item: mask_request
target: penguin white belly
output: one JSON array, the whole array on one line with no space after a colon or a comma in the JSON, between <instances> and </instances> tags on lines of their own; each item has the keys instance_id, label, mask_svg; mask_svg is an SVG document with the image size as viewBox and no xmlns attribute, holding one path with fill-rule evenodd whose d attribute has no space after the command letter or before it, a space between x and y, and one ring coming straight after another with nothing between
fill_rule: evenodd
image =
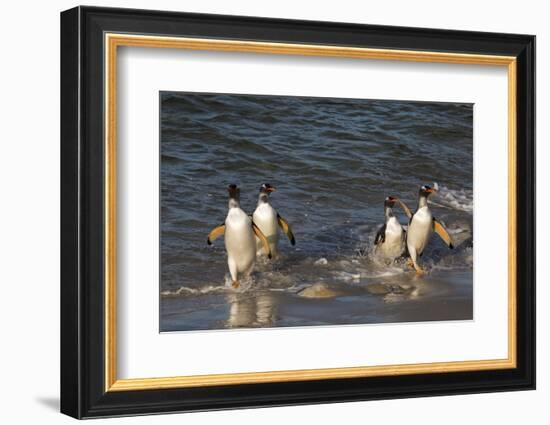
<instances>
[{"instance_id":1,"label":"penguin white belly","mask_svg":"<svg viewBox=\"0 0 550 425\"><path fill-rule=\"evenodd\" d=\"M433 231L433 221L431 211L426 207L422 207L415 213L407 230L407 245L409 249L413 248L418 255L422 254L428 242Z\"/></svg>"},{"instance_id":2,"label":"penguin white belly","mask_svg":"<svg viewBox=\"0 0 550 425\"><path fill-rule=\"evenodd\" d=\"M250 273L255 261L255 237L252 227L250 218L240 208L231 208L225 222L225 244L228 256L228 265L233 281L237 281L241 276Z\"/></svg>"},{"instance_id":3,"label":"penguin white belly","mask_svg":"<svg viewBox=\"0 0 550 425\"><path fill-rule=\"evenodd\" d=\"M253 221L267 238L270 248L273 257L277 256L278 246L278 222L276 210L268 203L263 203L257 207L253 215ZM263 245L259 238L255 236L256 244L256 251L257 255L266 255Z\"/></svg>"},{"instance_id":4,"label":"penguin white belly","mask_svg":"<svg viewBox=\"0 0 550 425\"><path fill-rule=\"evenodd\" d=\"M403 253L404 249L403 228L395 217L391 217L386 224L385 234L385 238L384 242L378 245L376 252L387 258L394 258L398 257Z\"/></svg>"}]
</instances>

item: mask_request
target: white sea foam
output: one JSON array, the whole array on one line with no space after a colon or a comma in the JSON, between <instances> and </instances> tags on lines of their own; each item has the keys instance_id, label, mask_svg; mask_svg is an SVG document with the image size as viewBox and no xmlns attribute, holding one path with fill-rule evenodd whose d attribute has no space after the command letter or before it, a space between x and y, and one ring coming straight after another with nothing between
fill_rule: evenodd
<instances>
[{"instance_id":1,"label":"white sea foam","mask_svg":"<svg viewBox=\"0 0 550 425\"><path fill-rule=\"evenodd\" d=\"M334 273L334 274L337 279L340 280L347 282L355 281L359 281L361 277L361 273L352 273L344 271L338 271Z\"/></svg>"},{"instance_id":2,"label":"white sea foam","mask_svg":"<svg viewBox=\"0 0 550 425\"><path fill-rule=\"evenodd\" d=\"M328 260L324 257L319 259L314 262L314 265L326 265L328 264Z\"/></svg>"},{"instance_id":3,"label":"white sea foam","mask_svg":"<svg viewBox=\"0 0 550 425\"><path fill-rule=\"evenodd\" d=\"M224 293L229 289L225 286L218 286L208 285L203 287L195 288L184 286L182 286L176 289L168 290L161 291L161 296L176 296L195 295L199 295L217 293Z\"/></svg>"},{"instance_id":4,"label":"white sea foam","mask_svg":"<svg viewBox=\"0 0 550 425\"><path fill-rule=\"evenodd\" d=\"M436 197L430 199L430 203L435 205L462 211L469 212L473 212L473 191L464 189L456 190L442 186L438 192Z\"/></svg>"}]
</instances>

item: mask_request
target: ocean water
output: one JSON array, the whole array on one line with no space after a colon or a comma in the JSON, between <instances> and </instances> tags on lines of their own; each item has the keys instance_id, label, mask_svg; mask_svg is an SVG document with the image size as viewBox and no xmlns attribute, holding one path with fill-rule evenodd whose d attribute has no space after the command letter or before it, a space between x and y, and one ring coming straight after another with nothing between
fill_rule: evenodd
<instances>
[{"instance_id":1,"label":"ocean water","mask_svg":"<svg viewBox=\"0 0 550 425\"><path fill-rule=\"evenodd\" d=\"M296 326L472 319L473 271L473 104L297 97L161 92L161 281L160 322L162 331L222 329L240 327ZM239 184L242 208L251 214L255 209L260 185L268 182L278 189L270 196L272 206L291 224L297 242L293 247L281 233L279 245L282 256L275 261L259 260L254 272L238 291L231 289L222 237L209 247L205 239L212 228L224 221L227 213L227 184ZM386 195L398 196L414 210L419 186L435 182L441 191L430 198L433 215L445 223L457 246L451 251L434 235L420 262L428 273L417 277L403 261L389 265L373 256L373 238L384 221L383 204ZM396 206L395 210L403 226L409 221Z\"/></svg>"}]
</instances>

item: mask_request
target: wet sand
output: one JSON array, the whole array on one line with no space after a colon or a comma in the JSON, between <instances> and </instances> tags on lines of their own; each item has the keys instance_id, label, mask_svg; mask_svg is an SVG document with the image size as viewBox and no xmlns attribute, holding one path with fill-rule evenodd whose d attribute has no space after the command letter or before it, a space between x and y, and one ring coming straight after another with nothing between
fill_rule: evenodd
<instances>
[{"instance_id":1,"label":"wet sand","mask_svg":"<svg viewBox=\"0 0 550 425\"><path fill-rule=\"evenodd\" d=\"M335 282L318 285L314 291L306 291L311 285L293 290L252 289L240 292L229 288L219 287L201 294L163 296L161 304L161 332L174 331L266 327L311 326L411 322L457 320L473 320L473 296L472 271L438 271L417 277L413 272L354 283Z\"/></svg>"}]
</instances>

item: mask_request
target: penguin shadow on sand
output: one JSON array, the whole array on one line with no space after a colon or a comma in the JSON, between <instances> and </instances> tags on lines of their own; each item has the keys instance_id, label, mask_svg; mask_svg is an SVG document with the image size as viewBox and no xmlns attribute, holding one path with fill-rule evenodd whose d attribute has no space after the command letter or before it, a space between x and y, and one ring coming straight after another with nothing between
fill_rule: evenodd
<instances>
[{"instance_id":1,"label":"penguin shadow on sand","mask_svg":"<svg viewBox=\"0 0 550 425\"><path fill-rule=\"evenodd\" d=\"M439 295L443 295L452 289L440 282L434 281L434 277L433 273L458 266L462 266L470 260L471 262L473 242L470 229L466 227L457 227L448 229L453 238L454 248L451 252L446 245L438 241L436 237L425 251L423 256L424 260L423 267L425 273L420 274L414 273L408 273L404 275L409 280L408 284L400 285L393 287L391 292L384 296L384 301L390 303L419 299L419 298Z\"/></svg>"},{"instance_id":2,"label":"penguin shadow on sand","mask_svg":"<svg viewBox=\"0 0 550 425\"><path fill-rule=\"evenodd\" d=\"M383 301L386 303L397 303L407 301L413 301L420 298L433 295L441 289L428 279L426 275L421 275L415 274L410 276L407 282L399 283L389 283L385 285L387 292L383 296Z\"/></svg>"},{"instance_id":3,"label":"penguin shadow on sand","mask_svg":"<svg viewBox=\"0 0 550 425\"><path fill-rule=\"evenodd\" d=\"M277 320L277 310L278 304L277 297L268 291L263 291L256 293L231 293L227 295L227 301L229 305L229 316L226 322L226 327L230 328L253 327L259 327L274 326Z\"/></svg>"}]
</instances>

